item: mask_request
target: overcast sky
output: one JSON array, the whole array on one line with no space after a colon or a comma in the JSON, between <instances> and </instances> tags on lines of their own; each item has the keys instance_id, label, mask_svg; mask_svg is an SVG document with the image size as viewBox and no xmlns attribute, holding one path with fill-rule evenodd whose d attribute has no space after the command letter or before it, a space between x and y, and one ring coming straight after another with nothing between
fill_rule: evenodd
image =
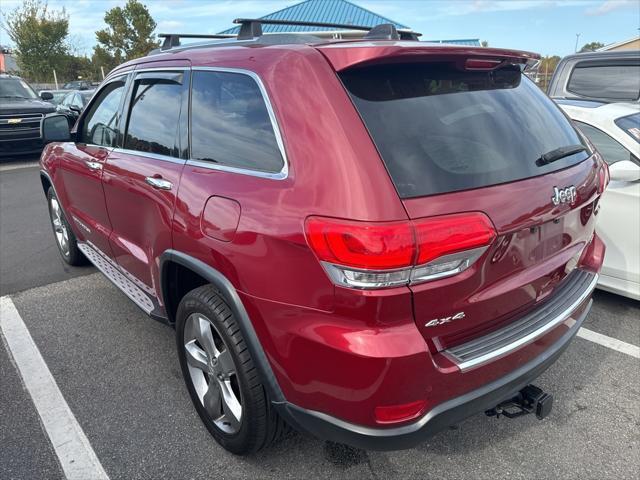
<instances>
[{"instance_id":1,"label":"overcast sky","mask_svg":"<svg viewBox=\"0 0 640 480\"><path fill-rule=\"evenodd\" d=\"M580 33L579 46L592 41L613 43L638 35L640 26L640 0L506 0L502 1L478 0L352 0L357 4L423 33L423 39L477 38L488 41L491 46L513 48L533 51L546 55L556 54L562 56L573 52L576 41L576 34ZM235 17L259 17L299 2L288 0L143 0L158 24L157 32L200 33L216 33L231 26ZM70 18L70 35L80 51L89 54L95 42L94 32L103 27L104 12L116 5L124 5L125 0L49 0L49 8L54 9L65 8ZM0 0L0 8L4 13L21 4L23 0ZM10 44L5 32L0 30L0 44Z\"/></svg>"}]
</instances>

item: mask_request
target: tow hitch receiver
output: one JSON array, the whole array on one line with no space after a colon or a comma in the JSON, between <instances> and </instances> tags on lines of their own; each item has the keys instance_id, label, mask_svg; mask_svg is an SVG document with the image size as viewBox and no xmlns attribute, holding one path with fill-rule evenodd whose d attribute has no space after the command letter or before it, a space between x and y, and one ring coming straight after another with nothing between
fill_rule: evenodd
<instances>
[{"instance_id":1,"label":"tow hitch receiver","mask_svg":"<svg viewBox=\"0 0 640 480\"><path fill-rule=\"evenodd\" d=\"M508 418L514 418L531 413L535 413L536 417L541 420L548 416L552 409L553 403L553 396L544 392L542 389L533 385L528 385L515 396L511 399L501 403L492 409L485 411L486 416L494 416L498 418L503 415Z\"/></svg>"}]
</instances>

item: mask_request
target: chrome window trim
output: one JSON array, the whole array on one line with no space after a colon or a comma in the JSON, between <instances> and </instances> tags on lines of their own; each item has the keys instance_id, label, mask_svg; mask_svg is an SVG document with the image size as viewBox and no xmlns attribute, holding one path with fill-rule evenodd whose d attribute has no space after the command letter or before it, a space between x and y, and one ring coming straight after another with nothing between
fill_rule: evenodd
<instances>
[{"instance_id":1,"label":"chrome window trim","mask_svg":"<svg viewBox=\"0 0 640 480\"><path fill-rule=\"evenodd\" d=\"M185 164L186 160L161 154L157 154L152 152L139 151L117 147L112 150L112 152L117 153L140 156L147 158L159 160L179 164Z\"/></svg>"},{"instance_id":2,"label":"chrome window trim","mask_svg":"<svg viewBox=\"0 0 640 480\"><path fill-rule=\"evenodd\" d=\"M268 113L278 148L282 157L283 165L279 172L269 172L226 165L200 160L192 159L190 155L186 163L188 165L221 171L258 177L275 180L282 180L288 177L289 169L289 165L280 128L268 94L264 85L259 75L252 71L244 69L220 67L199 67L192 67L192 71L205 71L240 74L249 76L256 82L261 94ZM191 107L189 113L189 134L190 140L192 131L191 124Z\"/></svg>"}]
</instances>

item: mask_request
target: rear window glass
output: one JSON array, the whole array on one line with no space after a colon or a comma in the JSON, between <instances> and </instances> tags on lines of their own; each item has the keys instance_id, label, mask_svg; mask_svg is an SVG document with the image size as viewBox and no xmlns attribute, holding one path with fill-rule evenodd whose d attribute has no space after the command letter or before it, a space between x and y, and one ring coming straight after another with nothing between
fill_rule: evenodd
<instances>
[{"instance_id":1,"label":"rear window glass","mask_svg":"<svg viewBox=\"0 0 640 480\"><path fill-rule=\"evenodd\" d=\"M514 65L494 71L459 71L446 64L378 66L347 71L341 74L341 78L373 139L401 197L408 198L476 188L528 178L571 166L587 158L587 152L580 152L541 166L536 163L541 155L562 147L582 144L581 138L560 110L530 81Z\"/></svg>"},{"instance_id":2,"label":"rear window glass","mask_svg":"<svg viewBox=\"0 0 640 480\"><path fill-rule=\"evenodd\" d=\"M640 94L640 65L604 65L600 66L594 65L581 67L579 63L572 73L566 89L570 92L582 96L596 98L603 98L615 100L635 100L639 98Z\"/></svg>"}]
</instances>

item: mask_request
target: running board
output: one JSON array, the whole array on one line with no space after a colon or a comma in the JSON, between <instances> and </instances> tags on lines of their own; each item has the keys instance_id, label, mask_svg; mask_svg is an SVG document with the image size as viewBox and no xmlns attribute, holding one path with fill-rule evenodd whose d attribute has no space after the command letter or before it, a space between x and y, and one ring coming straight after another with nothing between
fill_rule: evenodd
<instances>
[{"instance_id":1,"label":"running board","mask_svg":"<svg viewBox=\"0 0 640 480\"><path fill-rule=\"evenodd\" d=\"M122 272L121 267L114 262L93 245L88 242L78 242L78 247L88 260L116 286L140 308L151 317L164 323L169 323L163 309L158 303L156 298L144 291L131 280Z\"/></svg>"}]
</instances>

